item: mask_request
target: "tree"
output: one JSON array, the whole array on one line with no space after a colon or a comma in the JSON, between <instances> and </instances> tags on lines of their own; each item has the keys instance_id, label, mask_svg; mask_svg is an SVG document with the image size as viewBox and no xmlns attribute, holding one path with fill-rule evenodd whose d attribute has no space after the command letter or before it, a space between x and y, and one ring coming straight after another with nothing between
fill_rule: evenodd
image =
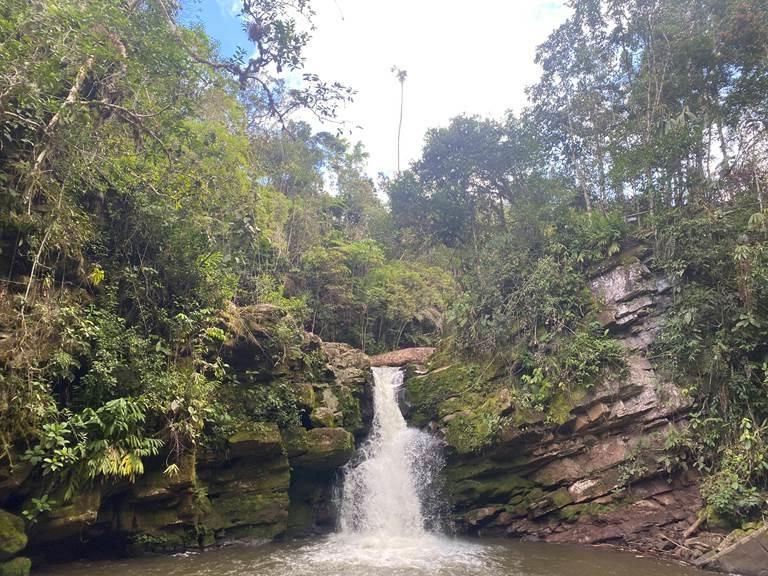
<instances>
[{"instance_id":1,"label":"tree","mask_svg":"<svg viewBox=\"0 0 768 576\"><path fill-rule=\"evenodd\" d=\"M400 149L401 133L403 118L404 92L404 86L407 75L407 71L401 69L394 65L391 70L394 72L400 84L400 101L399 116L397 136L397 172L400 173Z\"/></svg>"}]
</instances>

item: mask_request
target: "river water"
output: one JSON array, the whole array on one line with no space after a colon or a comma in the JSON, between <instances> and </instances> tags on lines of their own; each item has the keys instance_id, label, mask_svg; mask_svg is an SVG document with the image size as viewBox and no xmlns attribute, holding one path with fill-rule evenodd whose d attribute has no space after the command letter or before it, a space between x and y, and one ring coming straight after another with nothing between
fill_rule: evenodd
<instances>
[{"instance_id":1,"label":"river water","mask_svg":"<svg viewBox=\"0 0 768 576\"><path fill-rule=\"evenodd\" d=\"M452 538L441 533L440 478L442 460L440 442L428 433L407 426L397 404L397 394L402 382L402 372L394 368L374 368L374 418L369 439L359 451L358 457L346 467L339 495L339 529L335 534L316 539L256 544L241 543L199 552L107 562L83 562L48 569L42 573L79 576L364 576L502 576L693 576L703 574L693 569L605 549L512 542L507 540L473 540Z\"/></svg>"},{"instance_id":2,"label":"river water","mask_svg":"<svg viewBox=\"0 0 768 576\"><path fill-rule=\"evenodd\" d=\"M65 576L437 576L701 576L705 573L689 568L611 550L551 544L541 544L491 540L457 540L436 537L428 543L405 540L390 542L385 549L379 542L341 538L334 536L314 540L256 545L233 545L201 552L104 562L84 562L49 568L41 573Z\"/></svg>"}]
</instances>

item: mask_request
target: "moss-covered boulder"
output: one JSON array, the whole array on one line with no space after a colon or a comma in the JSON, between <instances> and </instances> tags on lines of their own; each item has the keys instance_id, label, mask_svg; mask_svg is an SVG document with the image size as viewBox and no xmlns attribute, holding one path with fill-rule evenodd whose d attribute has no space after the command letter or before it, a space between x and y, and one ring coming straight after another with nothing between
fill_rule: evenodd
<instances>
[{"instance_id":1,"label":"moss-covered boulder","mask_svg":"<svg viewBox=\"0 0 768 576\"><path fill-rule=\"evenodd\" d=\"M285 435L291 465L295 467L316 470L332 470L344 465L352 456L355 450L354 435L342 428L317 428L310 430L294 430Z\"/></svg>"},{"instance_id":2,"label":"moss-covered boulder","mask_svg":"<svg viewBox=\"0 0 768 576\"><path fill-rule=\"evenodd\" d=\"M332 409L325 407L315 408L310 417L312 426L319 428L323 428L327 427L330 428L336 426L336 418L335 413Z\"/></svg>"},{"instance_id":3,"label":"moss-covered boulder","mask_svg":"<svg viewBox=\"0 0 768 576\"><path fill-rule=\"evenodd\" d=\"M360 350L353 347L347 344L332 342L322 342L322 350L328 359L328 363L338 384L353 385L365 385L370 367L370 358Z\"/></svg>"},{"instance_id":4,"label":"moss-covered boulder","mask_svg":"<svg viewBox=\"0 0 768 576\"><path fill-rule=\"evenodd\" d=\"M314 388L311 383L303 382L298 382L293 385L296 398L297 407L301 410L304 410L310 412L316 407L316 397Z\"/></svg>"},{"instance_id":5,"label":"moss-covered boulder","mask_svg":"<svg viewBox=\"0 0 768 576\"><path fill-rule=\"evenodd\" d=\"M6 562L0 563L0 576L29 576L31 568L31 559L24 557L18 557Z\"/></svg>"},{"instance_id":6,"label":"moss-covered boulder","mask_svg":"<svg viewBox=\"0 0 768 576\"><path fill-rule=\"evenodd\" d=\"M273 422L262 422L258 423L251 423L228 438L228 451L230 458L254 457L259 458L276 457L283 453L282 439L277 424Z\"/></svg>"},{"instance_id":7,"label":"moss-covered boulder","mask_svg":"<svg viewBox=\"0 0 768 576\"><path fill-rule=\"evenodd\" d=\"M10 559L27 546L27 536L25 532L25 524L22 518L0 509L0 561Z\"/></svg>"}]
</instances>

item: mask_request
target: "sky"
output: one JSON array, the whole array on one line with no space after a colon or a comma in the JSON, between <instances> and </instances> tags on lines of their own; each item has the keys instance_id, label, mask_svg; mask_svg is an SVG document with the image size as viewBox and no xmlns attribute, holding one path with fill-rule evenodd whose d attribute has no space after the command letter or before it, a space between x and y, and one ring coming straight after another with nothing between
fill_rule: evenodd
<instances>
[{"instance_id":1,"label":"sky","mask_svg":"<svg viewBox=\"0 0 768 576\"><path fill-rule=\"evenodd\" d=\"M448 125L451 118L461 114L474 114L499 118L508 110L519 111L526 103L525 88L537 80L541 69L534 63L535 49L569 14L569 9L559 0L321 0L313 0L316 30L306 52L306 71L316 73L326 81L339 81L357 90L354 102L345 106L339 115L345 135L352 141L361 140L370 154L368 173L393 175L397 167L397 132L400 86L391 68L396 66L407 71L401 150L401 168L420 157L425 133L430 128ZM197 0L186 11L188 19L200 21L211 36L219 40L223 54L231 54L238 45L252 51L237 18L238 0ZM317 125L315 129L336 132L337 125Z\"/></svg>"}]
</instances>

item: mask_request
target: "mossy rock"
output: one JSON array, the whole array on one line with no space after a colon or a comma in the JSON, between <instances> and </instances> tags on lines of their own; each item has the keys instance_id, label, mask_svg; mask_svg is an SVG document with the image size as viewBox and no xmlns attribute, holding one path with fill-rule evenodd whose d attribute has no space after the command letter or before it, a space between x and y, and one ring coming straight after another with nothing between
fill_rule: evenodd
<instances>
[{"instance_id":1,"label":"mossy rock","mask_svg":"<svg viewBox=\"0 0 768 576\"><path fill-rule=\"evenodd\" d=\"M525 501L529 500L536 487L534 483L519 476L510 474L497 477L477 479L465 479L449 484L449 490L454 504L458 506L465 506L470 505L474 507L484 506L490 504L506 504L511 502L515 504Z\"/></svg>"},{"instance_id":2,"label":"mossy rock","mask_svg":"<svg viewBox=\"0 0 768 576\"><path fill-rule=\"evenodd\" d=\"M297 429L291 431L285 435L287 447L291 465L295 467L321 471L329 471L344 465L351 457L355 451L354 436L344 428L316 428L311 430Z\"/></svg>"},{"instance_id":3,"label":"mossy rock","mask_svg":"<svg viewBox=\"0 0 768 576\"><path fill-rule=\"evenodd\" d=\"M316 405L316 396L314 388L311 383L296 383L293 385L298 408L308 411L312 411Z\"/></svg>"},{"instance_id":4,"label":"mossy rock","mask_svg":"<svg viewBox=\"0 0 768 576\"><path fill-rule=\"evenodd\" d=\"M215 494L226 492L240 492L238 493L288 490L290 478L290 470L287 458L283 454L278 457L266 459L241 459L231 466L205 470L201 470L201 478L207 485L210 494Z\"/></svg>"},{"instance_id":5,"label":"mossy rock","mask_svg":"<svg viewBox=\"0 0 768 576\"><path fill-rule=\"evenodd\" d=\"M176 464L178 468L177 472L171 475L165 473L162 466L157 467L144 474L134 485L132 489L132 496L135 501L154 502L166 500L177 500L180 493L193 487L196 483L196 457L194 452L188 452L181 455Z\"/></svg>"},{"instance_id":6,"label":"mossy rock","mask_svg":"<svg viewBox=\"0 0 768 576\"><path fill-rule=\"evenodd\" d=\"M277 424L272 422L254 422L245 426L228 438L228 448L230 457L234 458L245 457L257 457L276 456L282 454L283 450L282 438Z\"/></svg>"},{"instance_id":7,"label":"mossy rock","mask_svg":"<svg viewBox=\"0 0 768 576\"><path fill-rule=\"evenodd\" d=\"M457 363L434 370L426 375L412 378L406 382L407 400L411 408L409 416L413 424L417 426L423 426L438 415L441 405L451 398L460 398L466 393L467 389L475 384L478 379L482 377L482 368L478 365Z\"/></svg>"},{"instance_id":8,"label":"mossy rock","mask_svg":"<svg viewBox=\"0 0 768 576\"><path fill-rule=\"evenodd\" d=\"M492 391L488 391L482 394L474 393L465 394L460 397L451 398L442 404L439 411L441 415L448 412L441 420L445 438L449 445L459 454L479 453L485 448L493 444L497 438L502 421L502 417L512 409L512 395L508 388L502 386Z\"/></svg>"},{"instance_id":9,"label":"mossy rock","mask_svg":"<svg viewBox=\"0 0 768 576\"><path fill-rule=\"evenodd\" d=\"M59 503L48 512L35 524L30 529L30 535L36 543L49 542L69 538L80 534L84 527L94 523L98 517L98 512L101 505L101 492L99 488L93 487L82 491L74 496L69 502L65 503L63 489L54 493L52 501Z\"/></svg>"},{"instance_id":10,"label":"mossy rock","mask_svg":"<svg viewBox=\"0 0 768 576\"><path fill-rule=\"evenodd\" d=\"M169 553L185 549L194 543L191 538L186 538L180 534L176 533L150 532L139 532L132 536L128 551L131 554L140 554L148 552L157 553Z\"/></svg>"},{"instance_id":11,"label":"mossy rock","mask_svg":"<svg viewBox=\"0 0 768 576\"><path fill-rule=\"evenodd\" d=\"M0 576L29 576L31 568L31 559L24 557L18 557L11 560L0 564Z\"/></svg>"},{"instance_id":12,"label":"mossy rock","mask_svg":"<svg viewBox=\"0 0 768 576\"><path fill-rule=\"evenodd\" d=\"M27 537L25 531L25 524L22 518L0 509L0 560L6 560L11 558L27 546Z\"/></svg>"},{"instance_id":13,"label":"mossy rock","mask_svg":"<svg viewBox=\"0 0 768 576\"><path fill-rule=\"evenodd\" d=\"M314 523L314 511L312 506L307 502L291 500L289 509L288 524L288 530L291 534L298 535L306 534L312 530Z\"/></svg>"},{"instance_id":14,"label":"mossy rock","mask_svg":"<svg viewBox=\"0 0 768 576\"><path fill-rule=\"evenodd\" d=\"M360 403L360 401L355 395L351 388L347 386L340 386L337 391L337 396L339 400L339 407L342 413L342 426L351 433L356 435L365 431Z\"/></svg>"},{"instance_id":15,"label":"mossy rock","mask_svg":"<svg viewBox=\"0 0 768 576\"><path fill-rule=\"evenodd\" d=\"M135 510L133 517L133 527L143 532L152 532L157 531L165 527L176 525L181 523L178 510L174 507L169 508L147 507L147 509Z\"/></svg>"},{"instance_id":16,"label":"mossy rock","mask_svg":"<svg viewBox=\"0 0 768 576\"><path fill-rule=\"evenodd\" d=\"M234 493L223 495L212 502L217 513L224 519L228 526L249 525L285 525L288 517L289 498L287 492L247 494Z\"/></svg>"},{"instance_id":17,"label":"mossy rock","mask_svg":"<svg viewBox=\"0 0 768 576\"><path fill-rule=\"evenodd\" d=\"M510 390L498 376L496 368L468 363L455 363L435 370L426 375L413 377L406 382L407 400L410 407L408 415L410 422L416 426L424 426L432 420L439 420L447 443L460 455L476 453L493 444L497 437L503 417L513 410L513 397Z\"/></svg>"},{"instance_id":18,"label":"mossy rock","mask_svg":"<svg viewBox=\"0 0 768 576\"><path fill-rule=\"evenodd\" d=\"M336 417L334 412L332 409L325 407L321 407L314 409L310 415L310 420L312 425L318 428L335 427L336 425Z\"/></svg>"}]
</instances>

